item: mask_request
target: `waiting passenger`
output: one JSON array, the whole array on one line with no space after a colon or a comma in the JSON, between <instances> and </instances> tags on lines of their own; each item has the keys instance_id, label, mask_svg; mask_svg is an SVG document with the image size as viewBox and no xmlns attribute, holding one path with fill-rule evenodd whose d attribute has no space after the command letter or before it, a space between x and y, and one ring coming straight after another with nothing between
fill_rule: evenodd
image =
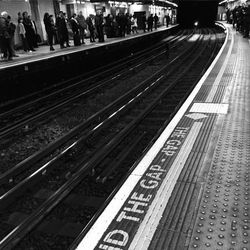
<instances>
[{"instance_id":1,"label":"waiting passenger","mask_svg":"<svg viewBox=\"0 0 250 250\"><path fill-rule=\"evenodd\" d=\"M56 19L56 25L58 33L59 41L61 50L63 48L65 48L65 42L67 47L70 47L68 37L68 32L66 20L64 13L61 11L60 10L58 17Z\"/></svg>"},{"instance_id":2,"label":"waiting passenger","mask_svg":"<svg viewBox=\"0 0 250 250\"><path fill-rule=\"evenodd\" d=\"M113 27L114 33L114 37L119 37L120 36L120 32L118 23L117 22L117 18L114 18L113 21Z\"/></svg>"},{"instance_id":3,"label":"waiting passenger","mask_svg":"<svg viewBox=\"0 0 250 250\"><path fill-rule=\"evenodd\" d=\"M104 22L102 14L99 11L95 17L95 25L98 37L98 41L100 42L104 42L104 34L103 30L104 26Z\"/></svg>"},{"instance_id":4,"label":"waiting passenger","mask_svg":"<svg viewBox=\"0 0 250 250\"><path fill-rule=\"evenodd\" d=\"M242 26L243 20L243 15L242 8L243 7L239 6L237 7L236 8L236 31L240 31L241 32L243 28L242 29L243 24Z\"/></svg>"},{"instance_id":5,"label":"waiting passenger","mask_svg":"<svg viewBox=\"0 0 250 250\"><path fill-rule=\"evenodd\" d=\"M26 32L25 28L23 24L23 18L19 17L21 18L18 18L18 27L17 25L18 34L22 42L22 46L24 51L27 52L29 50L28 43L26 37Z\"/></svg>"},{"instance_id":6,"label":"waiting passenger","mask_svg":"<svg viewBox=\"0 0 250 250\"><path fill-rule=\"evenodd\" d=\"M153 16L153 14L149 14L151 15L149 16L147 21L148 25L148 31L152 31L154 19Z\"/></svg>"},{"instance_id":7,"label":"waiting passenger","mask_svg":"<svg viewBox=\"0 0 250 250\"><path fill-rule=\"evenodd\" d=\"M35 51L34 46L34 42L35 32L33 28L33 25L31 21L28 17L28 13L27 12L23 12L23 24L25 28L26 32L26 37L29 48L29 50L34 51Z\"/></svg>"},{"instance_id":8,"label":"waiting passenger","mask_svg":"<svg viewBox=\"0 0 250 250\"><path fill-rule=\"evenodd\" d=\"M231 16L231 11L228 7L226 11L227 24L228 23L232 23Z\"/></svg>"},{"instance_id":9,"label":"waiting passenger","mask_svg":"<svg viewBox=\"0 0 250 250\"><path fill-rule=\"evenodd\" d=\"M90 34L90 42L92 42L90 43L95 42L95 28L93 23L94 17L93 15L89 15L89 16L86 20Z\"/></svg>"},{"instance_id":10,"label":"waiting passenger","mask_svg":"<svg viewBox=\"0 0 250 250\"><path fill-rule=\"evenodd\" d=\"M142 28L145 33L146 31L146 25L147 19L146 18L146 14L144 13L142 17Z\"/></svg>"},{"instance_id":11,"label":"waiting passenger","mask_svg":"<svg viewBox=\"0 0 250 250\"><path fill-rule=\"evenodd\" d=\"M5 11L1 13L0 20L0 45L1 51L3 54L3 59L8 60L12 60L13 58L13 54L11 47L11 37L10 33L8 19L7 21L8 13Z\"/></svg>"},{"instance_id":12,"label":"waiting passenger","mask_svg":"<svg viewBox=\"0 0 250 250\"><path fill-rule=\"evenodd\" d=\"M167 13L165 17L166 21L166 27L168 27L170 23L170 17L168 13Z\"/></svg>"},{"instance_id":13,"label":"waiting passenger","mask_svg":"<svg viewBox=\"0 0 250 250\"><path fill-rule=\"evenodd\" d=\"M80 11L76 19L78 21L79 25L80 37L82 45L83 44L85 44L84 40L85 32L87 28L87 24L84 16L83 15L82 11Z\"/></svg>"},{"instance_id":14,"label":"waiting passenger","mask_svg":"<svg viewBox=\"0 0 250 250\"><path fill-rule=\"evenodd\" d=\"M33 32L32 36L33 34L32 39L33 47L36 48L38 48L38 43L42 42L41 41L41 38L37 31L37 29L36 24L34 20L32 20L30 15L28 15L28 19L29 19L32 25Z\"/></svg>"},{"instance_id":15,"label":"waiting passenger","mask_svg":"<svg viewBox=\"0 0 250 250\"><path fill-rule=\"evenodd\" d=\"M232 20L233 28L235 28L237 23L237 15L236 14L237 8L234 8L232 11Z\"/></svg>"},{"instance_id":16,"label":"waiting passenger","mask_svg":"<svg viewBox=\"0 0 250 250\"><path fill-rule=\"evenodd\" d=\"M56 31L56 28L54 23L53 16L46 12L44 15L44 19L43 20L48 39L48 43L50 47L50 51L54 51L55 50L53 46L53 38Z\"/></svg>"},{"instance_id":17,"label":"waiting passenger","mask_svg":"<svg viewBox=\"0 0 250 250\"><path fill-rule=\"evenodd\" d=\"M81 44L80 37L79 32L80 34L79 28L79 24L76 18L78 16L74 13L70 21L71 26L73 34L74 44L76 46L82 45Z\"/></svg>"},{"instance_id":18,"label":"waiting passenger","mask_svg":"<svg viewBox=\"0 0 250 250\"><path fill-rule=\"evenodd\" d=\"M115 37L114 36L114 30L113 23L113 19L112 15L108 14L105 19L105 26L107 38Z\"/></svg>"},{"instance_id":19,"label":"waiting passenger","mask_svg":"<svg viewBox=\"0 0 250 250\"><path fill-rule=\"evenodd\" d=\"M134 33L138 33L137 29L138 27L137 23L137 19L136 16L132 16L131 21L131 26L133 35Z\"/></svg>"},{"instance_id":20,"label":"waiting passenger","mask_svg":"<svg viewBox=\"0 0 250 250\"><path fill-rule=\"evenodd\" d=\"M127 23L127 19L125 15L123 13L119 13L117 22L118 22L119 29L119 33L121 37L125 37Z\"/></svg>"},{"instance_id":21,"label":"waiting passenger","mask_svg":"<svg viewBox=\"0 0 250 250\"><path fill-rule=\"evenodd\" d=\"M125 18L126 16L126 33L129 34L131 33L131 20L132 16L127 13L126 12Z\"/></svg>"},{"instance_id":22,"label":"waiting passenger","mask_svg":"<svg viewBox=\"0 0 250 250\"><path fill-rule=\"evenodd\" d=\"M155 12L154 21L154 28L156 31L158 23L159 19L159 18Z\"/></svg>"},{"instance_id":23,"label":"waiting passenger","mask_svg":"<svg viewBox=\"0 0 250 250\"><path fill-rule=\"evenodd\" d=\"M15 47L14 38L16 27L16 26L11 20L11 18L8 14L7 21L8 19L9 28L10 40L12 53L13 57L18 57L20 56L16 55Z\"/></svg>"},{"instance_id":24,"label":"waiting passenger","mask_svg":"<svg viewBox=\"0 0 250 250\"><path fill-rule=\"evenodd\" d=\"M250 21L250 6L246 7L244 10L243 25L243 32L244 38L249 38Z\"/></svg>"}]
</instances>

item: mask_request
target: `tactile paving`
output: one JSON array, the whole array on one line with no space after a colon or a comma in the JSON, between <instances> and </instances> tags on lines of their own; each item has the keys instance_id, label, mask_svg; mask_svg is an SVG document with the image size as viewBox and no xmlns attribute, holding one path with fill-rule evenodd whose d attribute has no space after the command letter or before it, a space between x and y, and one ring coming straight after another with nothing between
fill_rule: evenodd
<instances>
[{"instance_id":1,"label":"tactile paving","mask_svg":"<svg viewBox=\"0 0 250 250\"><path fill-rule=\"evenodd\" d=\"M235 71L240 72L240 77L233 77L230 88L230 96L224 96L224 102L227 98L230 104L228 115L224 117L212 160L203 193L193 231L189 249L238 250L250 250L250 174L250 115L249 111L250 101L249 83L250 75L249 69L250 65L249 48L247 43L240 43L244 46L237 48L238 59L236 63Z\"/></svg>"}]
</instances>

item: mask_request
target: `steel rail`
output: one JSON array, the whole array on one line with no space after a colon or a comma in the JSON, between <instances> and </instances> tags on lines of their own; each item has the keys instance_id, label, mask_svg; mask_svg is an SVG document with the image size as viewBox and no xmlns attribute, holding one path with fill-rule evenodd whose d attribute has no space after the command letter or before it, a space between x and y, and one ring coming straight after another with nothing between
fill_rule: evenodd
<instances>
[{"instance_id":1,"label":"steel rail","mask_svg":"<svg viewBox=\"0 0 250 250\"><path fill-rule=\"evenodd\" d=\"M81 81L91 81L89 80L95 81L98 79L102 78L107 75L109 76L111 71L112 72L114 68L119 70L125 65L144 57L148 53L153 53L151 52L157 50L167 42L172 43L179 39L184 35L185 31L181 33L177 33L175 37L168 37L155 44L154 45L125 57L107 65L105 65L87 73L73 77L58 84L52 84L53 87L46 88L40 91L31 94L36 99L27 103L23 104L23 99L30 96L30 95L20 98L20 102L21 106L17 106L4 112L0 113L0 118L1 118L8 114L30 106L37 102L44 102L44 99L51 96L51 95L61 93L62 90L60 89L44 97L36 97L43 93L51 90L51 88L66 86L63 90L73 87L77 86L83 82ZM8 103L5 105L0 106L0 110L9 109L4 106L10 106L10 104ZM75 82L73 85L70 83Z\"/></svg>"},{"instance_id":2,"label":"steel rail","mask_svg":"<svg viewBox=\"0 0 250 250\"><path fill-rule=\"evenodd\" d=\"M78 172L73 174L71 178L68 182L67 181L68 185L63 185L61 189L60 187L60 192L58 191L50 197L53 202L49 201L51 202L49 207L49 204L44 205L43 209L37 212L35 216L32 220L26 220L26 225L20 225L13 233L15 234L22 229L26 228L30 230L31 225L35 223L34 222L35 217L38 221L38 215L43 217L45 215L44 212L47 213L57 204L58 204L59 200L63 198L61 195L65 194L64 195L69 193L69 189L71 190L81 181L82 177L85 173L85 170L90 168L99 163L103 158L105 156L114 148L116 147L117 143L119 143L129 131L133 130L134 126L139 123L139 120L133 120L130 124L130 126L128 126L120 132L118 138L115 138L109 143L105 146L105 152L104 150L97 153L94 158L93 158L83 165L83 166ZM149 110L145 110L143 117L141 114L140 118L142 119ZM55 198L56 194L59 197ZM53 207L50 207L52 204L53 203ZM4 239L7 240L7 238Z\"/></svg>"},{"instance_id":3,"label":"steel rail","mask_svg":"<svg viewBox=\"0 0 250 250\"><path fill-rule=\"evenodd\" d=\"M171 118L177 111L179 106L181 106L182 102L180 102L178 106L176 111L170 116L168 120L165 121L163 126L158 131L154 137L148 145L144 152L140 157L133 165L129 170L127 174L125 175L123 179L119 184L112 192L102 205L101 207L91 220L88 223L81 232L71 245L69 249L72 250L76 248L82 239L86 234L101 214L123 184L127 178L134 169L137 164L144 156L148 150L160 135L171 119ZM205 68L207 68L214 57L216 52L218 52L217 47L219 46L217 41L214 47L213 46L213 51L209 59L206 64ZM190 91L185 94L183 98L184 101L192 90L191 88ZM194 63L199 59L199 55L194 62ZM203 76L201 75L205 72L201 72L200 76Z\"/></svg>"},{"instance_id":4,"label":"steel rail","mask_svg":"<svg viewBox=\"0 0 250 250\"><path fill-rule=\"evenodd\" d=\"M80 124L74 128L68 133L63 136L50 144L46 149L43 149L35 153L26 159L22 161L4 173L0 175L0 184L3 184L13 180L14 176L23 171L47 155L52 153L56 149L74 137L79 133L86 129L90 126L94 126L101 120L99 119L104 119L113 113L118 105L123 106L127 98L129 98L134 91L139 91L146 84L145 82L140 85L140 84L125 95L119 98L115 101L100 111L90 117L85 121ZM177 57L170 62L169 65L177 60L178 55ZM181 58L183 53L178 56ZM168 68L168 65L164 66Z\"/></svg>"},{"instance_id":5,"label":"steel rail","mask_svg":"<svg viewBox=\"0 0 250 250\"><path fill-rule=\"evenodd\" d=\"M37 96L38 96L48 91L50 91L56 87L61 87L61 86L70 84L73 81L79 81L83 79L91 77L93 75L98 76L100 75L100 71L103 72L109 72L109 69L113 67L123 63L129 58L131 58L131 54L125 58L122 58L118 60L107 65L102 66L90 71L90 72L79 75L63 81L58 84L52 84L52 87L43 88L43 89L34 93L19 98L14 101L1 104L0 105L0 111L6 110L7 113L9 109L13 109L10 107L14 106L14 107L18 105L23 103L25 99L30 99L35 98L37 101ZM149 48L144 49L133 54L133 56L136 56L145 53L146 51L150 51L156 45L154 45ZM177 32L176 36L181 36ZM166 37L164 40L167 39Z\"/></svg>"},{"instance_id":6,"label":"steel rail","mask_svg":"<svg viewBox=\"0 0 250 250\"><path fill-rule=\"evenodd\" d=\"M122 70L118 73L115 73L115 76L107 80L103 83L95 83L95 87L90 87L90 89L82 90L79 94L79 90L72 94L71 98L67 97L62 97L60 101L55 104L54 103L44 110L40 110L27 116L20 119L9 125L3 126L5 127L0 128L0 138L6 137L12 133L28 124L43 118L47 116L51 113L55 112L68 104L81 97L84 97L102 88L106 84L110 84L127 73L127 65L135 63L139 66L134 66L133 69L137 68L138 69L144 66L142 65L146 63L158 56L156 55L152 56L148 58L142 62L138 64L138 60L142 60L148 54L140 54L139 57L133 58L127 61L120 65L116 65L114 66L116 69L113 68L101 73L97 76L93 76L81 81L67 87L61 90L58 90L50 94L45 97L41 97L34 101L28 103L22 106L7 112L0 114L0 117L3 121L5 118L3 117L14 113L21 109L21 110L25 110L27 108L32 107L37 103L43 102L47 99L51 98L59 94L63 96L62 93L71 89L77 89L77 86L85 84L87 85L88 82L92 82L96 79L101 78L101 75L106 74L107 75L115 70ZM153 49L156 51L165 47L161 43L160 46ZM180 38L175 37L169 41L167 41L171 43ZM152 50L147 52L148 53L152 53Z\"/></svg>"}]
</instances>

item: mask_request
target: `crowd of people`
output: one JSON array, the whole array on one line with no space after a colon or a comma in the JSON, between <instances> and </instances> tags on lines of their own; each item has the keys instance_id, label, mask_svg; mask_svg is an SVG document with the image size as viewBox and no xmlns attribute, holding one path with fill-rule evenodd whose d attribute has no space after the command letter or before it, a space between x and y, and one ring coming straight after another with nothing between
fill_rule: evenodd
<instances>
[{"instance_id":1,"label":"crowd of people","mask_svg":"<svg viewBox=\"0 0 250 250\"><path fill-rule=\"evenodd\" d=\"M104 42L104 34L106 34L107 38L118 37L123 37L127 34L133 34L138 33L138 19L135 15L120 13L115 16L108 14L105 18L100 11L95 15L89 15L86 19L81 11L77 14L74 13L71 18L67 18L64 12L60 11L56 17L55 17L47 12L44 14L43 21L47 37L47 43L49 46L50 51L55 51L53 45L59 43L61 49L71 46L69 42L70 37L69 28L71 29L74 43L74 46L78 46L85 43L87 33L91 43L95 42L97 38L99 42ZM16 26L11 20L11 18L6 11L1 13L0 20L0 47L3 60L11 60L16 56L14 44L14 35L16 31L21 43L21 48L26 52L30 52L35 51L41 41L40 35L37 32L36 24L35 23L27 12L18 13L18 23ZM153 29L157 29L159 22L159 17L156 15L150 14L147 18L145 13L140 19L140 24L143 31L152 31ZM170 18L166 17L166 25L169 25Z\"/></svg>"},{"instance_id":2,"label":"crowd of people","mask_svg":"<svg viewBox=\"0 0 250 250\"><path fill-rule=\"evenodd\" d=\"M250 24L250 6L244 5L240 6L237 6L234 8L230 10L231 9L227 9L226 14L227 18L227 22L232 24L233 26L236 30L237 31L241 32L245 38L249 38Z\"/></svg>"},{"instance_id":3,"label":"crowd of people","mask_svg":"<svg viewBox=\"0 0 250 250\"><path fill-rule=\"evenodd\" d=\"M37 49L40 36L37 34L36 23L32 20L30 15L28 15L28 12L18 13L18 23L17 25L12 22L11 17L6 11L1 13L0 20L0 47L3 59L10 60L14 57L18 57L15 52L14 36L17 28L18 34L20 37L24 51L28 52L29 51L35 51L35 47Z\"/></svg>"}]
</instances>

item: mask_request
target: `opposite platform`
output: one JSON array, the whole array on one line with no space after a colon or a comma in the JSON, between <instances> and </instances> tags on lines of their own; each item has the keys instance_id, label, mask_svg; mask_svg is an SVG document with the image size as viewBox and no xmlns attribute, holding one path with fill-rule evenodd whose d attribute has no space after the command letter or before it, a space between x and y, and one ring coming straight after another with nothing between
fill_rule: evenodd
<instances>
[{"instance_id":1,"label":"opposite platform","mask_svg":"<svg viewBox=\"0 0 250 250\"><path fill-rule=\"evenodd\" d=\"M0 76L1 80L0 84L1 102L14 102L34 93L46 89L52 88L62 82L69 84L77 79L84 79L97 74L101 71L105 71L114 65L119 66L119 62L126 58L130 58L138 52L149 48L172 34L176 33L178 29L178 25L172 25L171 27L165 28L165 27L157 29L156 31L127 36L124 38L111 38L103 43L98 43L62 49L58 49L52 52L48 51L50 47L42 47L43 52L36 51L34 55L21 58L21 56L12 61L4 62L0 62Z\"/></svg>"},{"instance_id":2,"label":"opposite platform","mask_svg":"<svg viewBox=\"0 0 250 250\"><path fill-rule=\"evenodd\" d=\"M96 42L91 44L86 37L85 42L87 44L80 46L74 46L72 41L70 41L71 48L60 49L60 45L54 45L55 51L49 51L49 46L43 45L38 47L35 52L27 53L21 51L17 51L17 55L20 57L15 57L13 61L6 61L0 60L0 70L8 68L37 62L43 60L47 60L56 57L68 55L78 52L83 51L90 49L94 49L101 46L102 47L106 46L110 44L118 43L137 38L168 30L179 25L171 25L168 27L161 27L151 32L145 32L139 30L138 34L129 34L124 37L110 38L105 38L105 42L101 43Z\"/></svg>"},{"instance_id":3,"label":"opposite platform","mask_svg":"<svg viewBox=\"0 0 250 250\"><path fill-rule=\"evenodd\" d=\"M127 180L77 247L78 250L93 249L105 249L112 250L129 249L133 250L146 249L158 250L167 249L171 250L176 249L224 249L250 249L249 230L250 217L249 212L249 203L250 139L250 70L250 48L248 40L244 39L227 25L227 38L217 57L173 119L152 147L138 164Z\"/></svg>"}]
</instances>

